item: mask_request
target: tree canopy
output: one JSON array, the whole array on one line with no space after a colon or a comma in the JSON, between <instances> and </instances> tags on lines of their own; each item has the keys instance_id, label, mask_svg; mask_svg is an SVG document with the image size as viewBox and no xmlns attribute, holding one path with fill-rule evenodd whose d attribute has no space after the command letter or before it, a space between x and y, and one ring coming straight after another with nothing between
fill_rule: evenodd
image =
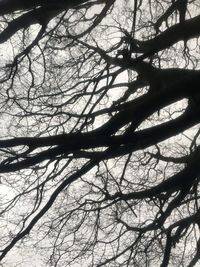
<instances>
[{"instance_id":1,"label":"tree canopy","mask_svg":"<svg viewBox=\"0 0 200 267\"><path fill-rule=\"evenodd\" d=\"M200 27L200 0L97 0L1 0L0 5L1 26L0 33L1 58L0 65L0 123L1 127L0 144L0 259L3 266L16 266L26 266L31 254L38 260L37 266L66 266L110 266L160 267L173 266L193 267L200 259L200 136L200 60L200 47L199 43Z\"/></svg>"}]
</instances>

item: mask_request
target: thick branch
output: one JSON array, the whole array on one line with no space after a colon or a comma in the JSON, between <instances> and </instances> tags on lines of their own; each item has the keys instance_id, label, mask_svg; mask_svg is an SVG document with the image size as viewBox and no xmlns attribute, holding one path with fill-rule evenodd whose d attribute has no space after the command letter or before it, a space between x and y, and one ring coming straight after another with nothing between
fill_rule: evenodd
<instances>
[{"instance_id":1,"label":"thick branch","mask_svg":"<svg viewBox=\"0 0 200 267\"><path fill-rule=\"evenodd\" d=\"M199 36L200 32L200 16L197 16L193 18L188 20L187 19L184 24L180 23L173 26L168 29L152 39L146 41L132 40L133 46L133 51L137 53L155 53L163 50L170 47L171 46L180 41L185 41Z\"/></svg>"},{"instance_id":2,"label":"thick branch","mask_svg":"<svg viewBox=\"0 0 200 267\"><path fill-rule=\"evenodd\" d=\"M39 8L24 14L10 22L9 23L7 27L0 33L0 43L2 43L6 41L12 37L15 33L21 29L25 29L30 26L34 24L38 24L45 25L55 16L61 12L61 9L51 8L45 8L47 9L41 8Z\"/></svg>"},{"instance_id":3,"label":"thick branch","mask_svg":"<svg viewBox=\"0 0 200 267\"><path fill-rule=\"evenodd\" d=\"M187 188L189 184L191 184L200 174L200 167L199 163L200 157L200 147L198 147L193 153L191 156L189 161L186 167L180 172L176 174L164 181L153 187L149 189L136 192L134 192L127 194L117 193L109 198L110 199L114 199L119 198L120 200L139 199L150 198L164 192L170 192L172 193L185 187Z\"/></svg>"},{"instance_id":4,"label":"thick branch","mask_svg":"<svg viewBox=\"0 0 200 267\"><path fill-rule=\"evenodd\" d=\"M90 2L90 0L57 0L59 1L53 0L28 0L30 1L24 0L2 0L0 3L0 15L10 14L11 13L20 10L25 10L30 9L28 10L34 9L38 7L61 7L66 9L67 8L77 8L77 6L81 5L86 2Z\"/></svg>"}]
</instances>

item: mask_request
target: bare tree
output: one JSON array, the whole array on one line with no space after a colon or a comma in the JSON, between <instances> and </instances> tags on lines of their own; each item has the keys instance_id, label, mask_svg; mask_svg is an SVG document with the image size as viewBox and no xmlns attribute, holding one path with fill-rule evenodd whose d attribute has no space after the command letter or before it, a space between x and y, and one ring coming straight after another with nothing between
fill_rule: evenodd
<instances>
[{"instance_id":1,"label":"bare tree","mask_svg":"<svg viewBox=\"0 0 200 267\"><path fill-rule=\"evenodd\" d=\"M0 39L1 47L0 80L1 87L0 114L1 131L0 146L1 161L0 166L0 239L2 264L8 264L9 255L28 248L39 254L47 266L185 266L190 267L195 266L200 257L200 211L199 206L200 148L199 144L200 102L200 68L199 63L200 5L198 0L153 0L149 1L145 0L34 0L1 0L0 5L1 26ZM22 261L18 266L25 266Z\"/></svg>"}]
</instances>

